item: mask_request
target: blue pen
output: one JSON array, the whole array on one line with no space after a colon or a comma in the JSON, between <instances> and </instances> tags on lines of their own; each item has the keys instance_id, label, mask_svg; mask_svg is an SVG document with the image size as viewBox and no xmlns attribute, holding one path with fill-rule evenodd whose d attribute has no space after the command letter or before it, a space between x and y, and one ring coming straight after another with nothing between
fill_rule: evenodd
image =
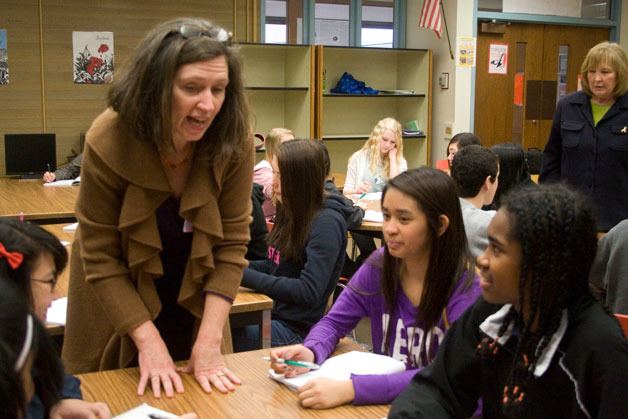
<instances>
[{"instance_id":1,"label":"blue pen","mask_svg":"<svg viewBox=\"0 0 628 419\"><path fill-rule=\"evenodd\" d=\"M299 367L309 368L310 369L315 370L320 368L320 366L314 363L306 361L284 360L286 359L278 358L273 360L270 356L266 356L261 358L267 361L271 361L277 363L283 363L287 365Z\"/></svg>"},{"instance_id":2,"label":"blue pen","mask_svg":"<svg viewBox=\"0 0 628 419\"><path fill-rule=\"evenodd\" d=\"M361 194L356 202L361 200L365 195L366 197L366 192L365 192Z\"/></svg>"}]
</instances>

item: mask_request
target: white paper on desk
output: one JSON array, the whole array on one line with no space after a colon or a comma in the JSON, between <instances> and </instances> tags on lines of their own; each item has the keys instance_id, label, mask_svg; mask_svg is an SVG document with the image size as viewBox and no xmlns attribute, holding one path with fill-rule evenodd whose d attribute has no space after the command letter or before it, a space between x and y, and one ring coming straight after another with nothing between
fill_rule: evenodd
<instances>
[{"instance_id":1,"label":"white paper on desk","mask_svg":"<svg viewBox=\"0 0 628 419\"><path fill-rule=\"evenodd\" d=\"M366 210L363 219L365 221L379 222L383 222L383 213L380 211L370 210Z\"/></svg>"},{"instance_id":2,"label":"white paper on desk","mask_svg":"<svg viewBox=\"0 0 628 419\"><path fill-rule=\"evenodd\" d=\"M74 179L62 180L53 181L55 182L43 183L44 187L68 187L78 185L80 184L80 176Z\"/></svg>"},{"instance_id":3,"label":"white paper on desk","mask_svg":"<svg viewBox=\"0 0 628 419\"><path fill-rule=\"evenodd\" d=\"M65 326L66 322L67 302L67 297L54 300L51 305L47 311L46 318L46 322L52 324Z\"/></svg>"},{"instance_id":4,"label":"white paper on desk","mask_svg":"<svg viewBox=\"0 0 628 419\"><path fill-rule=\"evenodd\" d=\"M313 378L324 377L340 380L350 380L351 374L362 375L369 375L390 374L400 372L405 370L404 363L387 356L368 352L352 351L337 356L331 357L323 363L320 369L311 371L297 376L293 378L286 378L281 374L277 374L271 368L268 375L273 379L282 383L292 389L297 389Z\"/></svg>"},{"instance_id":5,"label":"white paper on desk","mask_svg":"<svg viewBox=\"0 0 628 419\"><path fill-rule=\"evenodd\" d=\"M114 417L114 419L145 419L149 418L149 414L158 415L159 418L170 419L177 419L178 415L173 414L157 408L144 403L134 408Z\"/></svg>"},{"instance_id":6,"label":"white paper on desk","mask_svg":"<svg viewBox=\"0 0 628 419\"><path fill-rule=\"evenodd\" d=\"M66 225L61 229L64 231L69 232L76 231L76 230L78 226L78 222L77 222Z\"/></svg>"}]
</instances>

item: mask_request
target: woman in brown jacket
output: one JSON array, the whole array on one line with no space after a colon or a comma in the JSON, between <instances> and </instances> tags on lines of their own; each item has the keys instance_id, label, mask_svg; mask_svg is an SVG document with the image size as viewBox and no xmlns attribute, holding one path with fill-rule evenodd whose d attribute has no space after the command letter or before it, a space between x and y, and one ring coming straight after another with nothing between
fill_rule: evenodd
<instances>
[{"instance_id":1,"label":"woman in brown jacket","mask_svg":"<svg viewBox=\"0 0 628 419\"><path fill-rule=\"evenodd\" d=\"M226 367L220 351L223 328L242 276L251 212L250 200L254 155L248 127L248 114L239 59L231 44L231 36L223 29L201 19L179 19L159 24L146 36L109 92L107 108L93 123L86 136L81 187L76 209L79 227L72 255L68 313L63 356L67 369L75 373L140 365L139 395L149 383L158 398L162 389L168 397L184 389L178 372L191 372L205 391L210 392L212 386L223 392L233 390L239 379ZM189 363L178 371L173 361L188 359Z\"/></svg>"}]
</instances>

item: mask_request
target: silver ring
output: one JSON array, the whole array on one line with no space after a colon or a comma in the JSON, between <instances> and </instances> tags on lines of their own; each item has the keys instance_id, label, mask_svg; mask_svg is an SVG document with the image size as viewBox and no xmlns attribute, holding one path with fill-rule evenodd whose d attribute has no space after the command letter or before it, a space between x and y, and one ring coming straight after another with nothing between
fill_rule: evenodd
<instances>
[{"instance_id":1,"label":"silver ring","mask_svg":"<svg viewBox=\"0 0 628 419\"><path fill-rule=\"evenodd\" d=\"M222 371L220 371L215 374L219 377L225 376L224 375L226 374Z\"/></svg>"}]
</instances>

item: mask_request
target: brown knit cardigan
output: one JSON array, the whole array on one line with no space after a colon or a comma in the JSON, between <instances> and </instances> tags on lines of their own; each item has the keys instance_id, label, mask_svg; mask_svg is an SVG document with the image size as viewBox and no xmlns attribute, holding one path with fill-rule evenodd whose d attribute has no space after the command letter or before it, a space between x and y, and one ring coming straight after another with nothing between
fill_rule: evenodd
<instances>
[{"instance_id":1,"label":"brown knit cardigan","mask_svg":"<svg viewBox=\"0 0 628 419\"><path fill-rule=\"evenodd\" d=\"M141 324L158 316L161 306L153 280L162 275L163 270L159 255L162 248L156 220L156 210L171 194L169 186L155 145L132 138L123 138L117 129L117 113L107 110L96 118L87 134L83 161L80 191L76 208L79 226L73 247L68 295L68 312L62 356L68 373L77 373L126 367L136 354L136 348L128 333ZM191 250L177 301L200 320L203 312L205 291L209 291L231 299L235 298L246 262L244 257L249 236L252 175L254 159L253 142L248 140L243 157L217 163L213 166L195 160L180 202L180 216L192 223L194 229Z\"/></svg>"}]
</instances>

